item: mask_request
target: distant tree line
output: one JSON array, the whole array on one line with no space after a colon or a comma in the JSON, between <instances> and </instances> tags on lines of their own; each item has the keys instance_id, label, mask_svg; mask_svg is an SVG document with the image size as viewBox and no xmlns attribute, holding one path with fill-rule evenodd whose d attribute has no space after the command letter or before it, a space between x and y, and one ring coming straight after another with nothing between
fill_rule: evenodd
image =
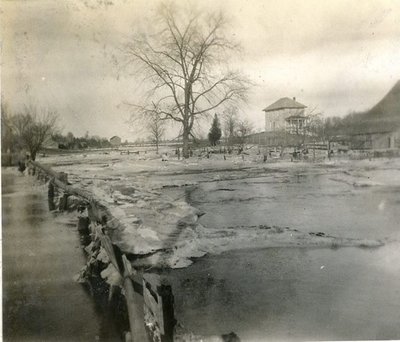
<instances>
[{"instance_id":1,"label":"distant tree line","mask_svg":"<svg viewBox=\"0 0 400 342\"><path fill-rule=\"evenodd\" d=\"M253 126L249 120L245 119L240 119L238 113L237 107L228 107L223 113L223 133L225 144L228 148L229 152L233 146L236 145L243 147L246 141L246 137L253 133Z\"/></svg>"},{"instance_id":2,"label":"distant tree line","mask_svg":"<svg viewBox=\"0 0 400 342\"><path fill-rule=\"evenodd\" d=\"M22 153L27 153L32 160L35 160L38 153L45 148L68 149L103 148L110 147L110 142L105 138L101 138L97 136L89 136L87 132L84 137L76 137L70 132L66 135L59 133L57 126L58 116L56 111L48 108L39 108L32 105L28 105L18 112L12 112L8 106L2 100L1 109L1 147L2 155L17 155Z\"/></svg>"},{"instance_id":3,"label":"distant tree line","mask_svg":"<svg viewBox=\"0 0 400 342\"><path fill-rule=\"evenodd\" d=\"M47 139L56 131L57 117L56 111L46 108L39 109L33 105L25 106L23 110L13 114L2 100L1 111L1 131L2 153L13 153L25 151L29 154L31 159L35 160L37 154L43 146Z\"/></svg>"},{"instance_id":4,"label":"distant tree line","mask_svg":"<svg viewBox=\"0 0 400 342\"><path fill-rule=\"evenodd\" d=\"M400 122L399 118L393 115L377 115L370 111L365 112L352 112L343 117L334 116L323 118L321 113L312 113L307 115L308 120L306 125L302 131L296 134L281 134L279 144L281 148L281 155L286 147L291 146L296 146L300 148L304 147L306 143L326 143L328 151L331 151L331 142L339 142L346 145L351 146L357 145L359 139L358 135L391 131L400 127Z\"/></svg>"},{"instance_id":5,"label":"distant tree line","mask_svg":"<svg viewBox=\"0 0 400 342\"><path fill-rule=\"evenodd\" d=\"M51 138L57 144L59 149L70 150L78 149L95 148L106 148L111 147L110 141L106 138L102 138L98 136L90 136L86 133L84 137L75 137L70 131L65 135L58 133L53 134Z\"/></svg>"},{"instance_id":6,"label":"distant tree line","mask_svg":"<svg viewBox=\"0 0 400 342\"><path fill-rule=\"evenodd\" d=\"M325 120L325 130L331 133L338 134L347 134L357 132L367 132L382 131L386 129L392 129L400 125L400 121L398 116L387 116L383 115L379 116L375 116L371 115L367 112L363 113L353 112L342 118L338 117L330 117Z\"/></svg>"}]
</instances>

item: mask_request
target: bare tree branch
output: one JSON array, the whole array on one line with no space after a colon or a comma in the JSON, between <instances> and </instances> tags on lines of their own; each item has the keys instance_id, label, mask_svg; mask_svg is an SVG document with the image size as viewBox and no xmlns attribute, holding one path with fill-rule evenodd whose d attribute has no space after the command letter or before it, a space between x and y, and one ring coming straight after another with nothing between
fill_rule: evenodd
<instances>
[{"instance_id":1,"label":"bare tree branch","mask_svg":"<svg viewBox=\"0 0 400 342\"><path fill-rule=\"evenodd\" d=\"M35 160L37 154L45 142L56 129L57 118L57 114L55 111L48 109L42 109L40 113L38 113L37 108L31 105L29 106L25 106L22 112L11 117L11 128L17 139L18 147L26 148L29 152L32 159Z\"/></svg>"},{"instance_id":2,"label":"bare tree branch","mask_svg":"<svg viewBox=\"0 0 400 342\"><path fill-rule=\"evenodd\" d=\"M130 62L134 60L144 73L147 83L151 83L150 88L151 97L143 104L137 107L139 113L149 113L157 107L156 113L163 119L168 119L178 122L182 125L183 149L183 156L188 158L188 143L196 118L205 115L225 103L245 100L250 83L238 72L226 71L226 58L222 58L227 51L232 52L237 49L236 45L228 40L224 33L226 22L222 14L214 15L203 13L186 13L180 8L173 8L169 5L162 5L159 14L160 29L152 34L142 35L141 39L135 39L127 44L124 50Z\"/></svg>"}]
</instances>

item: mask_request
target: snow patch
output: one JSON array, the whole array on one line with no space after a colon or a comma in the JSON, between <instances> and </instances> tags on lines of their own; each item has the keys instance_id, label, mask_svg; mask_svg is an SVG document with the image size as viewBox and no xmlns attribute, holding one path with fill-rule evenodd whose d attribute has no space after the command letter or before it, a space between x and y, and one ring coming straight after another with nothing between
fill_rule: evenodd
<instances>
[{"instance_id":1,"label":"snow patch","mask_svg":"<svg viewBox=\"0 0 400 342\"><path fill-rule=\"evenodd\" d=\"M122 278L117 270L113 265L112 263L109 263L106 269L104 269L101 273L101 277L109 284L115 286L122 286Z\"/></svg>"}]
</instances>

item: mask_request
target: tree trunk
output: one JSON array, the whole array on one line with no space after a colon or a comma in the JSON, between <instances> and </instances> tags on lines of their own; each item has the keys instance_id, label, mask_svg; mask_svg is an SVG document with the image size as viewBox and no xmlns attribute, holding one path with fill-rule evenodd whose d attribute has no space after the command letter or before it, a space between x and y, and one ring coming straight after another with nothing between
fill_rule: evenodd
<instances>
[{"instance_id":1,"label":"tree trunk","mask_svg":"<svg viewBox=\"0 0 400 342\"><path fill-rule=\"evenodd\" d=\"M159 152L159 141L157 136L155 141L156 145L156 153L158 156Z\"/></svg>"},{"instance_id":2,"label":"tree trunk","mask_svg":"<svg viewBox=\"0 0 400 342\"><path fill-rule=\"evenodd\" d=\"M188 127L184 127L183 132L183 149L182 154L185 159L189 158L189 131Z\"/></svg>"},{"instance_id":3,"label":"tree trunk","mask_svg":"<svg viewBox=\"0 0 400 342\"><path fill-rule=\"evenodd\" d=\"M328 140L328 160L331 160L331 152L330 154L331 150L331 142L332 141Z\"/></svg>"},{"instance_id":4,"label":"tree trunk","mask_svg":"<svg viewBox=\"0 0 400 342\"><path fill-rule=\"evenodd\" d=\"M284 154L285 147L283 144L280 149L280 158L282 158Z\"/></svg>"},{"instance_id":5,"label":"tree trunk","mask_svg":"<svg viewBox=\"0 0 400 342\"><path fill-rule=\"evenodd\" d=\"M31 150L30 155L30 159L33 161L35 161L36 157L36 151L35 150Z\"/></svg>"}]
</instances>

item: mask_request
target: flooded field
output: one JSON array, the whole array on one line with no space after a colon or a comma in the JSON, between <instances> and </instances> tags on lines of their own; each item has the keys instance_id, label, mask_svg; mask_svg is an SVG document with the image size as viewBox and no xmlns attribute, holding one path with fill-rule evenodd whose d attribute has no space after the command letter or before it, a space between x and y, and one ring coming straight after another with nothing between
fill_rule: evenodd
<instances>
[{"instance_id":1,"label":"flooded field","mask_svg":"<svg viewBox=\"0 0 400 342\"><path fill-rule=\"evenodd\" d=\"M268 174L262 177L224 181L205 182L185 189L185 198L193 205L206 213L199 221L210 230L228 226L239 227L256 225L287 226L305 232L321 232L341 237L376 238L385 240L386 246L374 249L352 248L272 248L252 250L231 251L218 256L207 256L185 269L171 271L169 275L175 292L180 294L176 299L176 308L179 321L189 329L201 334L234 331L245 341L262 341L266 339L301 340L335 340L400 339L400 333L400 262L399 226L400 218L399 183L400 175L398 170L377 170L354 174L347 167L345 172L341 169L310 169ZM179 196L179 190L168 190L170 196Z\"/></svg>"},{"instance_id":2,"label":"flooded field","mask_svg":"<svg viewBox=\"0 0 400 342\"><path fill-rule=\"evenodd\" d=\"M307 163L265 163L216 160L170 161L161 163L160 159L134 156L127 157L110 153L110 155L89 156L79 159L79 165L71 158L53 159L51 163L55 170L68 172L70 181L97 193L119 217L135 224L132 234L125 237L127 248L137 247L137 231L145 241L153 244L145 245L149 251L163 244L165 234L176 233L170 241L172 254L178 261L169 265L184 268L164 271L173 286L176 317L186 330L204 336L217 335L234 331L243 341L288 340L327 340L400 339L400 301L400 229L400 164L398 160L349 161L315 164ZM376 244L363 244L364 239L380 242ZM159 254L154 260L163 261L163 254ZM327 237L327 241L318 240L321 235ZM291 241L292 233L297 239Z\"/></svg>"},{"instance_id":3,"label":"flooded field","mask_svg":"<svg viewBox=\"0 0 400 342\"><path fill-rule=\"evenodd\" d=\"M295 228L305 232L322 232L342 237L361 238L400 238L399 219L400 200L399 195L400 185L393 185L394 179L388 179L389 184L366 183L371 177L367 171L362 177L357 177L357 181L345 174L340 170L331 170L306 169L302 170L292 170L282 173L272 173L263 177L203 183L199 186L188 190L187 198L191 204L207 213L199 221L208 228L226 226L247 226L264 224ZM396 177L396 173L381 170L381 174L391 178ZM400 171L398 171L397 178L400 178Z\"/></svg>"},{"instance_id":4,"label":"flooded field","mask_svg":"<svg viewBox=\"0 0 400 342\"><path fill-rule=\"evenodd\" d=\"M47 205L47 189L37 183L34 178L17 174L18 171L2 169L2 213L3 281L3 337L5 341L121 341L120 335L108 312L102 309L100 302L96 302L74 278L86 261L81 246L76 224L68 222L68 218L58 217L49 212Z\"/></svg>"}]
</instances>

